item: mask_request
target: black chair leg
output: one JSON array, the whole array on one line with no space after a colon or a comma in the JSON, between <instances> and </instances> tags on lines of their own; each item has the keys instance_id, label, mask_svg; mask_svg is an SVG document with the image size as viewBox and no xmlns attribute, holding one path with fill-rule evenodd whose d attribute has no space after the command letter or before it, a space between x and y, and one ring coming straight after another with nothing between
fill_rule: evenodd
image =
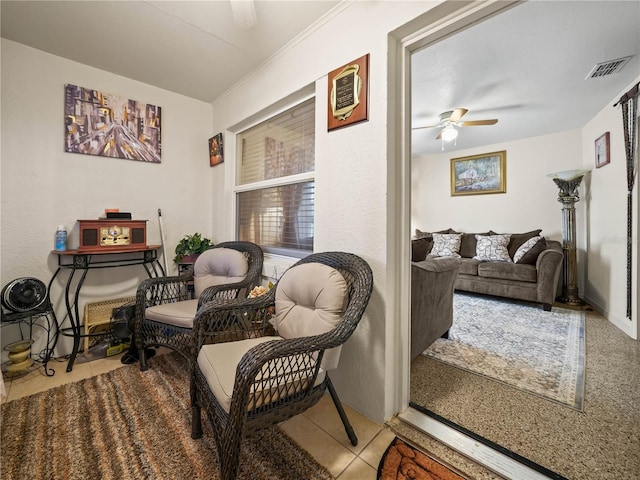
<instances>
[{"instance_id":1,"label":"black chair leg","mask_svg":"<svg viewBox=\"0 0 640 480\"><path fill-rule=\"evenodd\" d=\"M326 379L327 387L336 408L343 424L346 432L350 441L353 446L357 445L358 441L357 437L353 429L343 408L336 391L330 379L327 374Z\"/></svg>"}]
</instances>

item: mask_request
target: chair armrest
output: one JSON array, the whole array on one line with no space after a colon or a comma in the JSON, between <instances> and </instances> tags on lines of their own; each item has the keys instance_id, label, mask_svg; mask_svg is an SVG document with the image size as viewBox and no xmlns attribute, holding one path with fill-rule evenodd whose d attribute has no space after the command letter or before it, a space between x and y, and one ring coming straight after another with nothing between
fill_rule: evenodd
<instances>
[{"instance_id":1,"label":"chair armrest","mask_svg":"<svg viewBox=\"0 0 640 480\"><path fill-rule=\"evenodd\" d=\"M320 368L324 352L330 345L337 346L334 342L325 342L332 336L328 333L314 336L289 339L278 338L255 346L245 353L237 367L230 410L230 414L234 416L242 416L252 409L271 402L301 395L314 387Z\"/></svg>"},{"instance_id":2,"label":"chair armrest","mask_svg":"<svg viewBox=\"0 0 640 480\"><path fill-rule=\"evenodd\" d=\"M238 340L238 335L242 338L263 336L272 330L269 322L275 307L275 290L271 290L265 295L254 298L215 298L201 306L196 313L193 325L195 348L196 353L206 343L214 343Z\"/></svg>"},{"instance_id":3,"label":"chair armrest","mask_svg":"<svg viewBox=\"0 0 640 480\"><path fill-rule=\"evenodd\" d=\"M246 279L239 282L211 286L206 288L199 296L198 308L207 303L215 299L220 298L232 299L239 298L239 296L247 294L253 286L251 279Z\"/></svg>"},{"instance_id":4,"label":"chair armrest","mask_svg":"<svg viewBox=\"0 0 640 480\"><path fill-rule=\"evenodd\" d=\"M136 294L136 306L143 310L147 307L164 303L175 301L181 301L189 299L188 282L194 277L188 272L184 274L176 276L169 276L146 279L139 284Z\"/></svg>"}]
</instances>

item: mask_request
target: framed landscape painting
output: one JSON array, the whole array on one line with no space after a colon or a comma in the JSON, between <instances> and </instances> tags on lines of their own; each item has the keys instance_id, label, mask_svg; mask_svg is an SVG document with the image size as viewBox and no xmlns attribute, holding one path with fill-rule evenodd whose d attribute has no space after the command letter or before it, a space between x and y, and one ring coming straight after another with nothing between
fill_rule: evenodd
<instances>
[{"instance_id":1,"label":"framed landscape painting","mask_svg":"<svg viewBox=\"0 0 640 480\"><path fill-rule=\"evenodd\" d=\"M506 193L506 151L498 151L489 153L471 156L455 158L451 158L451 196L484 194Z\"/></svg>"}]
</instances>

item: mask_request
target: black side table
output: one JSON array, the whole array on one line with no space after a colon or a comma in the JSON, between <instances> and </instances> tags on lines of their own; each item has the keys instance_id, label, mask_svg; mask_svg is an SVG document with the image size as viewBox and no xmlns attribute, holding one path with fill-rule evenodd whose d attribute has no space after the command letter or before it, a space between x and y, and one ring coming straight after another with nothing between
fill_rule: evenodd
<instances>
[{"instance_id":1,"label":"black side table","mask_svg":"<svg viewBox=\"0 0 640 480\"><path fill-rule=\"evenodd\" d=\"M71 327L59 328L59 333L65 336L71 336L74 340L72 352L67 365L66 371L71 373L80 345L80 339L94 334L83 334L81 330L81 320L78 301L81 289L89 270L105 268L114 268L138 265L142 266L150 278L166 275L158 259L158 250L162 245L151 245L119 250L112 250L101 252L82 252L77 250L57 251L51 252L58 255L58 268L51 279L51 283L62 270L69 271L64 297L67 314ZM72 289L73 278L79 272L78 284Z\"/></svg>"}]
</instances>

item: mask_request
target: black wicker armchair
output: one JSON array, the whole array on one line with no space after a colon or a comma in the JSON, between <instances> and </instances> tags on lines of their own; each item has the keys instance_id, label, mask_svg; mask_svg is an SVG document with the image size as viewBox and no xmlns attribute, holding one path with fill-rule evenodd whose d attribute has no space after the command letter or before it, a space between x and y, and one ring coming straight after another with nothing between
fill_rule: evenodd
<instances>
[{"instance_id":1,"label":"black wicker armchair","mask_svg":"<svg viewBox=\"0 0 640 480\"><path fill-rule=\"evenodd\" d=\"M261 429L273 426L306 410L316 404L328 390L335 404L352 444L357 445L357 439L328 376L327 371L337 366L340 350L358 325L372 293L373 277L369 265L357 255L339 252L310 254L287 270L275 287L261 297L230 300L214 300L198 311L194 324L198 354L192 373L192 438L201 438L201 408L205 409L211 422L217 444L222 480L232 480L237 476L242 438Z\"/></svg>"},{"instance_id":2,"label":"black wicker armchair","mask_svg":"<svg viewBox=\"0 0 640 480\"><path fill-rule=\"evenodd\" d=\"M145 349L154 346L164 346L179 352L191 363L195 360L193 320L198 309L213 299L225 298L229 299L244 296L255 286L260 284L263 264L263 250L257 245L251 242L231 241L218 244L202 253L189 271L181 275L146 279L139 285L136 296L135 339L140 358L141 371L148 368ZM195 298L191 298L194 294L189 290L190 284L195 292Z\"/></svg>"}]
</instances>

